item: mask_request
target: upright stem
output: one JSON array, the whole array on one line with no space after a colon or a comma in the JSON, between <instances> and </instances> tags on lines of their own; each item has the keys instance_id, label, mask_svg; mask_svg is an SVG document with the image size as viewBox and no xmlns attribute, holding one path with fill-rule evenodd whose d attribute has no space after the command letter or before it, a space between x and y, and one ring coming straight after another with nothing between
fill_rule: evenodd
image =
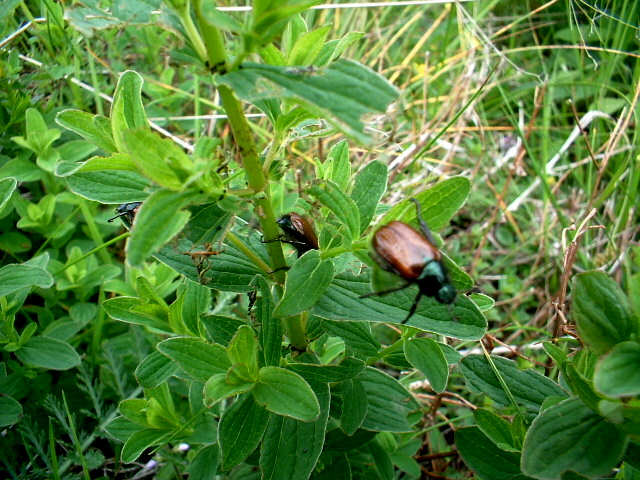
<instances>
[{"instance_id":1,"label":"upright stem","mask_svg":"<svg viewBox=\"0 0 640 480\"><path fill-rule=\"evenodd\" d=\"M270 196L269 184L265 175L249 125L239 102L228 87L221 85L218 89L235 140L239 149L246 174L249 188L255 192L255 210L263 231L265 238L269 240L277 238L279 234ZM289 339L293 347L303 351L306 347L306 338L302 315L285 319ZM281 245L277 242L266 243L269 255L273 263L274 271L286 266ZM284 270L279 270L274 275L281 286L285 280ZM277 294L282 295L280 286Z\"/></svg>"},{"instance_id":2,"label":"upright stem","mask_svg":"<svg viewBox=\"0 0 640 480\"><path fill-rule=\"evenodd\" d=\"M221 85L218 89L234 138L239 149L246 174L249 188L255 192L255 210L262 228L265 238L269 240L277 238L279 234L271 201L269 188L249 125L239 102L228 87ZM276 242L266 243L274 270L281 269L286 265L281 245ZM279 283L285 283L284 271L280 270L275 275Z\"/></svg>"},{"instance_id":3,"label":"upright stem","mask_svg":"<svg viewBox=\"0 0 640 480\"><path fill-rule=\"evenodd\" d=\"M270 194L269 184L248 122L241 104L230 89L224 85L218 85L218 90L233 136L238 147L246 175L249 190L254 192L254 209L266 240L276 239L279 234ZM206 58L213 72L223 74L227 72L227 62L224 38L216 26L208 23L202 9L201 0L194 0L195 15L203 40L206 52ZM284 268L286 264L281 244L277 242L266 243L266 247L272 263L275 278L278 282L276 296L280 297L285 279ZM303 351L306 347L306 340L303 316L298 316L285 319L291 345Z\"/></svg>"}]
</instances>

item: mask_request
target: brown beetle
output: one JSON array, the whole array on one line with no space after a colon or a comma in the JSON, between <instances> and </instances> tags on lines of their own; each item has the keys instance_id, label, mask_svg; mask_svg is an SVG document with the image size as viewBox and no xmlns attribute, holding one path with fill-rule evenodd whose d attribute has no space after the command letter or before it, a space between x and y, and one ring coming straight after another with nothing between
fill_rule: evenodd
<instances>
[{"instance_id":1,"label":"brown beetle","mask_svg":"<svg viewBox=\"0 0 640 480\"><path fill-rule=\"evenodd\" d=\"M276 222L285 234L283 238L277 240L291 244L297 251L299 256L310 250L319 249L318 239L311 225L305 218L294 212L281 216Z\"/></svg>"},{"instance_id":2,"label":"brown beetle","mask_svg":"<svg viewBox=\"0 0 640 480\"><path fill-rule=\"evenodd\" d=\"M419 292L413 303L407 316L402 323L406 323L415 312L422 295L433 297L440 303L450 305L455 301L456 291L450 281L445 267L442 262L442 255L436 246L429 229L422 217L420 205L414 198L410 199L416 204L417 216L422 233L418 232L408 224L398 221L393 221L379 228L373 236L373 248L372 257L382 269L393 272L408 282L404 285L384 291L367 294L362 297L369 297L375 295L381 295L404 289L413 284L419 285Z\"/></svg>"}]
</instances>

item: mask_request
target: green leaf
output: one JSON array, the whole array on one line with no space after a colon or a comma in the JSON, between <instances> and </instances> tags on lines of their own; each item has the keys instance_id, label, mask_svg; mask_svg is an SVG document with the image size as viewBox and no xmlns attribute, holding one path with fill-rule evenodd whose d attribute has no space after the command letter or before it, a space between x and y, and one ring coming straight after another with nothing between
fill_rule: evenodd
<instances>
[{"instance_id":1,"label":"green leaf","mask_svg":"<svg viewBox=\"0 0 640 480\"><path fill-rule=\"evenodd\" d=\"M15 353L18 358L24 363L38 367L56 370L67 370L81 364L81 358L72 346L65 342L57 339L43 336L31 337L28 342L20 347Z\"/></svg>"},{"instance_id":2,"label":"green leaf","mask_svg":"<svg viewBox=\"0 0 640 480\"><path fill-rule=\"evenodd\" d=\"M257 0L253 2L253 7L250 25L251 29L244 35L245 47L249 52L254 51L271 42L274 37L282 33L286 24L290 18L297 14L314 5L319 4L321 0Z\"/></svg>"},{"instance_id":3,"label":"green leaf","mask_svg":"<svg viewBox=\"0 0 640 480\"><path fill-rule=\"evenodd\" d=\"M449 345L443 343L437 342L444 355L449 365L454 365L458 364L462 357L462 356L459 352Z\"/></svg>"},{"instance_id":4,"label":"green leaf","mask_svg":"<svg viewBox=\"0 0 640 480\"><path fill-rule=\"evenodd\" d=\"M411 413L419 409L420 405L411 394L397 380L378 370L369 367L356 379L361 382L366 393L368 406L366 415L362 423L362 428L374 431L405 432L411 431L411 425L408 418Z\"/></svg>"},{"instance_id":5,"label":"green leaf","mask_svg":"<svg viewBox=\"0 0 640 480\"><path fill-rule=\"evenodd\" d=\"M243 379L249 382L255 382L258 378L258 341L252 328L247 325L244 325L239 328L229 344L227 349L227 353L229 360L232 365L242 365L246 366L248 378Z\"/></svg>"},{"instance_id":6,"label":"green leaf","mask_svg":"<svg viewBox=\"0 0 640 480\"><path fill-rule=\"evenodd\" d=\"M17 180L11 177L9 178L4 178L0 179L0 212L6 206L17 186Z\"/></svg>"},{"instance_id":7,"label":"green leaf","mask_svg":"<svg viewBox=\"0 0 640 480\"><path fill-rule=\"evenodd\" d=\"M70 190L84 198L102 203L117 204L145 200L148 194L145 190L151 183L139 174L134 172L117 170L97 171L84 171L80 170L65 178Z\"/></svg>"},{"instance_id":8,"label":"green leaf","mask_svg":"<svg viewBox=\"0 0 640 480\"><path fill-rule=\"evenodd\" d=\"M20 4L22 0L9 0L4 2L0 6L0 18L10 18L15 10Z\"/></svg>"},{"instance_id":9,"label":"green leaf","mask_svg":"<svg viewBox=\"0 0 640 480\"><path fill-rule=\"evenodd\" d=\"M424 220L433 231L439 231L448 225L452 217L465 203L471 188L471 182L465 177L453 177L436 184L432 187L414 196L421 206ZM417 227L415 204L408 199L396 205L387 212L378 224L383 225L393 220L399 220Z\"/></svg>"},{"instance_id":10,"label":"green leaf","mask_svg":"<svg viewBox=\"0 0 640 480\"><path fill-rule=\"evenodd\" d=\"M217 374L226 372L230 366L226 349L220 345L208 343L196 338L186 337L178 337L165 340L157 345L158 350L175 361L183 371L197 380L204 382L211 376Z\"/></svg>"},{"instance_id":11,"label":"green leaf","mask_svg":"<svg viewBox=\"0 0 640 480\"><path fill-rule=\"evenodd\" d=\"M511 430L511 424L506 420L494 412L486 409L478 408L473 413L475 422L483 433L497 446L503 450L517 452L520 450L515 448Z\"/></svg>"},{"instance_id":12,"label":"green leaf","mask_svg":"<svg viewBox=\"0 0 640 480\"><path fill-rule=\"evenodd\" d=\"M231 291L241 293L245 293L251 290L250 284L255 276L264 272L257 266L254 261L247 256L244 251L231 244L225 244L224 251L210 259L210 267L206 273L205 279L208 283L207 286L223 291ZM247 248L267 265L271 263L265 246L257 235L251 235L237 240L244 243Z\"/></svg>"},{"instance_id":13,"label":"green leaf","mask_svg":"<svg viewBox=\"0 0 640 480\"><path fill-rule=\"evenodd\" d=\"M143 427L149 426L146 413L148 405L148 401L141 398L139 399L127 399L122 401L118 406L118 411L129 421Z\"/></svg>"},{"instance_id":14,"label":"green leaf","mask_svg":"<svg viewBox=\"0 0 640 480\"><path fill-rule=\"evenodd\" d=\"M65 128L77 134L107 152L116 152L117 148L113 140L110 121L108 118L101 115L96 115L78 110L68 109L58 113L56 117L56 123Z\"/></svg>"},{"instance_id":15,"label":"green leaf","mask_svg":"<svg viewBox=\"0 0 640 480\"><path fill-rule=\"evenodd\" d=\"M190 461L185 471L189 476L189 480L211 480L211 472L217 472L220 453L220 447L216 444L212 444L200 449L195 456Z\"/></svg>"},{"instance_id":16,"label":"green leaf","mask_svg":"<svg viewBox=\"0 0 640 480\"><path fill-rule=\"evenodd\" d=\"M495 300L487 295L482 294L478 293L473 293L468 296L478 307L481 312L489 311L493 308L495 304Z\"/></svg>"},{"instance_id":17,"label":"green leaf","mask_svg":"<svg viewBox=\"0 0 640 480\"><path fill-rule=\"evenodd\" d=\"M369 113L384 113L390 103L398 99L399 91L384 78L367 67L353 61L340 59L328 67L315 71L308 71L287 67L248 63L243 64L242 69L216 78L219 82L225 84L231 88L243 99L252 103L262 99L279 97L292 98L304 104L306 108L326 118L347 135L365 144L370 139L364 132L364 125L361 120L362 116ZM269 80L273 86L266 84L263 79Z\"/></svg>"},{"instance_id":18,"label":"green leaf","mask_svg":"<svg viewBox=\"0 0 640 480\"><path fill-rule=\"evenodd\" d=\"M537 413L546 399L553 396L566 397L567 393L551 380L532 369L524 370L518 369L514 361L500 357L492 356L492 360L518 405L524 406L527 412L531 414ZM462 372L469 386L474 393L484 393L497 403L501 405L509 405L510 401L507 395L487 359L482 355L471 355L462 359L460 364Z\"/></svg>"},{"instance_id":19,"label":"green leaf","mask_svg":"<svg viewBox=\"0 0 640 480\"><path fill-rule=\"evenodd\" d=\"M630 341L618 344L604 357L597 364L594 377L595 388L601 393L609 397L615 398L629 396L640 395L640 344Z\"/></svg>"},{"instance_id":20,"label":"green leaf","mask_svg":"<svg viewBox=\"0 0 640 480\"><path fill-rule=\"evenodd\" d=\"M129 70L122 73L118 80L114 96L111 112L111 129L113 134L114 142L120 152L126 151L125 146L126 139L131 130L143 128L149 128L148 122L142 101L141 92L143 81L142 77L134 71Z\"/></svg>"},{"instance_id":21,"label":"green leaf","mask_svg":"<svg viewBox=\"0 0 640 480\"><path fill-rule=\"evenodd\" d=\"M533 421L525 439L522 455L522 472L541 480L557 480L566 472L571 471L591 478L606 475L617 465L624 453L627 443L627 436L609 422L592 411L577 398L572 397L546 409Z\"/></svg>"},{"instance_id":22,"label":"green leaf","mask_svg":"<svg viewBox=\"0 0 640 480\"><path fill-rule=\"evenodd\" d=\"M252 395L248 394L242 396L230 407L225 410L220 421L218 433L220 446L222 451L222 468L227 471L244 461L258 446L264 435L270 415L266 409L256 403Z\"/></svg>"},{"instance_id":23,"label":"green leaf","mask_svg":"<svg viewBox=\"0 0 640 480\"><path fill-rule=\"evenodd\" d=\"M334 271L333 262L328 259L323 261L320 257L320 253L316 250L311 250L302 256L293 266L287 274L285 289L282 299L275 308L274 315L280 317L285 317L294 315L311 308L324 293L333 279Z\"/></svg>"},{"instance_id":24,"label":"green leaf","mask_svg":"<svg viewBox=\"0 0 640 480\"><path fill-rule=\"evenodd\" d=\"M53 285L53 277L43 268L30 265L18 264L9 264L0 268L0 297L8 295L23 288L35 286L43 288L47 288Z\"/></svg>"},{"instance_id":25,"label":"green leaf","mask_svg":"<svg viewBox=\"0 0 640 480\"><path fill-rule=\"evenodd\" d=\"M251 390L255 387L255 382L246 381L242 382L235 379L233 383L228 382L229 373L221 373L211 376L205 383L203 391L204 395L204 402L207 407L210 407L222 400ZM229 372L233 371L234 367L232 366Z\"/></svg>"},{"instance_id":26,"label":"green leaf","mask_svg":"<svg viewBox=\"0 0 640 480\"><path fill-rule=\"evenodd\" d=\"M205 312L211 304L211 290L202 285L192 282L185 282L185 284L179 288L178 292L180 296L184 296L184 301L181 308L181 313L184 324L188 329L190 334L198 334L200 327L199 323L201 314Z\"/></svg>"},{"instance_id":27,"label":"green leaf","mask_svg":"<svg viewBox=\"0 0 640 480\"><path fill-rule=\"evenodd\" d=\"M122 416L118 416L108 423L104 428L108 435L122 443L124 443L136 432L140 431L144 428L132 422Z\"/></svg>"},{"instance_id":28,"label":"green leaf","mask_svg":"<svg viewBox=\"0 0 640 480\"><path fill-rule=\"evenodd\" d=\"M368 403L365 389L362 383L358 380L346 380L340 383L342 402L342 409L340 417L340 428L348 435L352 435L359 429L363 422L368 409Z\"/></svg>"},{"instance_id":29,"label":"green leaf","mask_svg":"<svg viewBox=\"0 0 640 480\"><path fill-rule=\"evenodd\" d=\"M223 315L202 315L200 319L211 339L216 343L227 346L240 326L246 325L246 323L236 318L221 316Z\"/></svg>"},{"instance_id":30,"label":"green leaf","mask_svg":"<svg viewBox=\"0 0 640 480\"><path fill-rule=\"evenodd\" d=\"M84 162L71 165L64 163L56 170L56 175L61 176L68 176L78 171L85 172L112 171L124 171L138 173L137 169L131 158L131 156L125 153L114 153L107 157L94 156Z\"/></svg>"},{"instance_id":31,"label":"green leaf","mask_svg":"<svg viewBox=\"0 0 640 480\"><path fill-rule=\"evenodd\" d=\"M355 177L355 185L351 197L360 212L360 233L363 233L369 225L374 215L380 200L386 191L387 185L387 177L388 169L385 164L377 160L367 164Z\"/></svg>"},{"instance_id":32,"label":"green leaf","mask_svg":"<svg viewBox=\"0 0 640 480\"><path fill-rule=\"evenodd\" d=\"M136 369L135 374L141 386L145 388L152 388L156 387L180 371L179 367L173 360L159 352L155 351L146 356Z\"/></svg>"},{"instance_id":33,"label":"green leaf","mask_svg":"<svg viewBox=\"0 0 640 480\"><path fill-rule=\"evenodd\" d=\"M46 155L51 152L51 145L60 137L61 133L58 129L49 129L46 124L42 116L38 110L34 108L30 108L25 111L26 129L26 140L23 136L12 137L12 140L19 145L34 152L38 156Z\"/></svg>"},{"instance_id":34,"label":"green leaf","mask_svg":"<svg viewBox=\"0 0 640 480\"><path fill-rule=\"evenodd\" d=\"M188 279L196 283L205 283L201 277L202 273L194 263L194 260L185 252L189 250L189 245L185 248L177 248L173 245L169 244L162 247L157 253L153 254L153 258L164 264L187 279ZM184 244L183 240L181 235L177 240L178 245Z\"/></svg>"},{"instance_id":35,"label":"green leaf","mask_svg":"<svg viewBox=\"0 0 640 480\"><path fill-rule=\"evenodd\" d=\"M348 32L341 38L328 41L323 45L318 57L315 61L314 64L318 66L325 66L333 62L350 46L356 42L365 35L363 32Z\"/></svg>"},{"instance_id":36,"label":"green leaf","mask_svg":"<svg viewBox=\"0 0 640 480\"><path fill-rule=\"evenodd\" d=\"M124 463L132 463L148 448L157 445L161 445L165 440L171 434L171 430L165 429L158 430L156 429L145 429L136 432L126 441L122 449L121 458Z\"/></svg>"},{"instance_id":37,"label":"green leaf","mask_svg":"<svg viewBox=\"0 0 640 480\"><path fill-rule=\"evenodd\" d=\"M328 385L323 383L312 383L313 391L319 403L320 413L316 421L309 422L299 421L292 418L271 414L260 452L260 465L262 472L262 478L266 480L294 480L310 478L322 451L329 414L330 394Z\"/></svg>"},{"instance_id":38,"label":"green leaf","mask_svg":"<svg viewBox=\"0 0 640 480\"><path fill-rule=\"evenodd\" d=\"M387 449L383 448L380 442L380 436L379 436L364 446L364 450L369 454L370 459L371 473L368 475L374 475L378 478L384 478L389 479L394 477L394 469Z\"/></svg>"},{"instance_id":39,"label":"green leaf","mask_svg":"<svg viewBox=\"0 0 640 480\"><path fill-rule=\"evenodd\" d=\"M342 140L331 148L328 153L327 158L324 164L325 171L323 179L333 181L341 190L346 192L348 187L351 175L351 166L349 156L349 146L346 140Z\"/></svg>"},{"instance_id":40,"label":"green leaf","mask_svg":"<svg viewBox=\"0 0 640 480\"><path fill-rule=\"evenodd\" d=\"M406 358L412 365L423 373L429 382L431 386L436 392L441 393L446 389L449 374L448 365L443 352L438 343L427 337L419 338L414 337L405 342L404 346L404 350Z\"/></svg>"},{"instance_id":41,"label":"green leaf","mask_svg":"<svg viewBox=\"0 0 640 480\"><path fill-rule=\"evenodd\" d=\"M580 398L588 407L597 412L599 402L603 399L594 390L593 383L582 375L574 364L568 362L563 366L562 371L565 376L566 380L570 387L572 392L580 397Z\"/></svg>"},{"instance_id":42,"label":"green leaf","mask_svg":"<svg viewBox=\"0 0 640 480\"><path fill-rule=\"evenodd\" d=\"M378 433L359 428L353 435L347 435L340 429L334 429L326 433L324 451L347 452L355 449L359 449L375 437Z\"/></svg>"},{"instance_id":43,"label":"green leaf","mask_svg":"<svg viewBox=\"0 0 640 480\"><path fill-rule=\"evenodd\" d=\"M130 156L136 166L144 176L164 188L175 191L182 191L188 186L187 180L191 174L195 173L192 159L184 153L182 149L171 140L162 138L154 132L145 129L129 131L123 141L125 150Z\"/></svg>"},{"instance_id":44,"label":"green leaf","mask_svg":"<svg viewBox=\"0 0 640 480\"><path fill-rule=\"evenodd\" d=\"M4 163L0 169L0 175L5 181L11 177L15 178L18 182L31 182L41 180L47 177L48 173L44 171L31 161L18 157Z\"/></svg>"},{"instance_id":45,"label":"green leaf","mask_svg":"<svg viewBox=\"0 0 640 480\"><path fill-rule=\"evenodd\" d=\"M497 448L491 440L485 436L479 428L475 427L469 427L456 430L455 435L455 443L466 465L470 467L480 480L525 480L530 477L522 477L520 469L520 455L513 452L508 452Z\"/></svg>"},{"instance_id":46,"label":"green leaf","mask_svg":"<svg viewBox=\"0 0 640 480\"><path fill-rule=\"evenodd\" d=\"M371 327L367 324L351 323L326 320L322 322L322 328L331 336L341 337L350 348L362 355L369 356L376 356L381 346L371 332Z\"/></svg>"},{"instance_id":47,"label":"green leaf","mask_svg":"<svg viewBox=\"0 0 640 480\"><path fill-rule=\"evenodd\" d=\"M601 355L606 353L619 343L629 340L633 333L638 334L638 327L637 320L632 314L628 300L616 283L603 272L587 272L576 276L574 282L574 299L572 305L572 313L581 338L596 354Z\"/></svg>"},{"instance_id":48,"label":"green leaf","mask_svg":"<svg viewBox=\"0 0 640 480\"><path fill-rule=\"evenodd\" d=\"M551 342L546 341L542 343L542 344L545 351L553 360L559 368L566 361L569 359L565 352Z\"/></svg>"},{"instance_id":49,"label":"green leaf","mask_svg":"<svg viewBox=\"0 0 640 480\"><path fill-rule=\"evenodd\" d=\"M360 219L358 210L354 202L334 183L329 180L321 184L315 183L306 191L319 200L325 207L329 208L346 229L345 232L349 240L354 240L360 236Z\"/></svg>"},{"instance_id":50,"label":"green leaf","mask_svg":"<svg viewBox=\"0 0 640 480\"><path fill-rule=\"evenodd\" d=\"M263 276L259 276L257 282L259 289L260 296L256 301L255 309L257 321L262 324L260 341L264 358L264 364L267 366L279 366L282 355L283 326L280 318L276 318L273 314L274 307L274 303L270 287Z\"/></svg>"},{"instance_id":51,"label":"green leaf","mask_svg":"<svg viewBox=\"0 0 640 480\"><path fill-rule=\"evenodd\" d=\"M150 255L156 252L182 230L190 218L190 212L180 210L184 203L192 196L188 193L177 193L161 190L152 194L142 205L136 215L131 235L127 243L127 258L130 265L135 266L141 266Z\"/></svg>"},{"instance_id":52,"label":"green leaf","mask_svg":"<svg viewBox=\"0 0 640 480\"><path fill-rule=\"evenodd\" d=\"M264 406L268 410L279 415L288 416L298 420L310 422L316 420L320 414L320 409L317 398L307 382L298 374L280 367L267 366L260 369L258 382L252 392L257 403Z\"/></svg>"},{"instance_id":53,"label":"green leaf","mask_svg":"<svg viewBox=\"0 0 640 480\"><path fill-rule=\"evenodd\" d=\"M334 365L320 365L309 363L290 363L287 365L289 369L299 374L309 381L333 383L355 378L365 369L365 362L351 357L346 357L340 364Z\"/></svg>"},{"instance_id":54,"label":"green leaf","mask_svg":"<svg viewBox=\"0 0 640 480\"><path fill-rule=\"evenodd\" d=\"M555 345L549 342L543 342L543 347L547 353L559 367L566 382L570 388L572 393L579 396L583 402L593 410L597 412L599 403L602 399L595 391L592 382L582 374L576 365L574 365L565 352ZM585 370L584 365L581 370ZM588 367L588 371L592 370Z\"/></svg>"},{"instance_id":55,"label":"green leaf","mask_svg":"<svg viewBox=\"0 0 640 480\"><path fill-rule=\"evenodd\" d=\"M20 403L16 400L9 396L4 395L0 397L0 427L4 427L12 425L19 422L24 414Z\"/></svg>"},{"instance_id":56,"label":"green leaf","mask_svg":"<svg viewBox=\"0 0 640 480\"><path fill-rule=\"evenodd\" d=\"M112 318L126 323L142 325L172 334L165 315L160 315L161 307L157 306L152 306L158 308L152 311L149 307L143 309L138 298L132 297L116 297L111 299L106 300L103 304L106 313Z\"/></svg>"},{"instance_id":57,"label":"green leaf","mask_svg":"<svg viewBox=\"0 0 640 480\"><path fill-rule=\"evenodd\" d=\"M311 65L319 54L326 39L327 34L331 28L329 25L321 28L308 32L300 36L296 41L287 58L287 64L297 66L295 65L304 66Z\"/></svg>"},{"instance_id":58,"label":"green leaf","mask_svg":"<svg viewBox=\"0 0 640 480\"><path fill-rule=\"evenodd\" d=\"M230 15L221 11L216 8L211 8L213 4L209 5L207 2L199 3L200 9L198 16L205 20L208 24L219 28L220 29L227 30L234 33L240 33L243 29L242 23L240 23Z\"/></svg>"},{"instance_id":59,"label":"green leaf","mask_svg":"<svg viewBox=\"0 0 640 480\"><path fill-rule=\"evenodd\" d=\"M335 276L329 288L313 307L313 314L326 319L345 321L368 321L400 324L405 318L416 296L417 287L413 286L400 291L377 297L362 299L361 296L371 292L370 279L366 273L356 276L348 272L344 272ZM449 306L438 303L434 298L422 296L416 312L406 324L412 327L447 336L467 340L476 340L482 338L487 328L487 320L471 300L464 296L458 295L454 303Z\"/></svg>"}]
</instances>

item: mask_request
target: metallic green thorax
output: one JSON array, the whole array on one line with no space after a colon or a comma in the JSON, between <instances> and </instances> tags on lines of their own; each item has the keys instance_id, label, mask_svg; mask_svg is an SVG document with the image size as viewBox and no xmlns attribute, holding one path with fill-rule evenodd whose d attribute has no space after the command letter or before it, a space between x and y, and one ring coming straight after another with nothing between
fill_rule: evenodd
<instances>
[{"instance_id":1,"label":"metallic green thorax","mask_svg":"<svg viewBox=\"0 0 640 480\"><path fill-rule=\"evenodd\" d=\"M421 291L424 295L435 297L438 302L445 304L449 304L453 303L456 297L456 291L449 279L445 269L440 262L428 258L425 262L425 266L416 282L419 286Z\"/></svg>"}]
</instances>

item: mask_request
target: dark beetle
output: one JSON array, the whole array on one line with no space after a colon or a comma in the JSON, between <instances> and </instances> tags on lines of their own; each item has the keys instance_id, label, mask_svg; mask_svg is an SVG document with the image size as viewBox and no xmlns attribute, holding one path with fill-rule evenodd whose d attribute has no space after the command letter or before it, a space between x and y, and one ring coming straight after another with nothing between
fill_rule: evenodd
<instances>
[{"instance_id":1,"label":"dark beetle","mask_svg":"<svg viewBox=\"0 0 640 480\"><path fill-rule=\"evenodd\" d=\"M117 215L107 220L110 224L112 222L117 218L121 218L126 227L130 228L142 202L132 202L119 205L115 210Z\"/></svg>"},{"instance_id":2,"label":"dark beetle","mask_svg":"<svg viewBox=\"0 0 640 480\"><path fill-rule=\"evenodd\" d=\"M299 256L310 250L319 249L318 239L310 223L303 217L292 211L278 219L277 223L285 234L283 238L277 240L291 244L297 251Z\"/></svg>"},{"instance_id":3,"label":"dark beetle","mask_svg":"<svg viewBox=\"0 0 640 480\"><path fill-rule=\"evenodd\" d=\"M435 244L428 227L422 217L420 206L416 199L410 199L416 204L417 216L422 233L405 223L398 221L393 221L383 226L376 231L373 237L373 245L374 251L371 256L384 270L390 271L405 279L407 283L399 287L380 292L373 292L364 296L380 295L403 289L413 284L419 285L419 292L407 316L402 323L406 323L415 312L422 295L433 297L440 303L449 305L453 303L456 297L456 291L450 281L445 267L442 262L442 256Z\"/></svg>"}]
</instances>

